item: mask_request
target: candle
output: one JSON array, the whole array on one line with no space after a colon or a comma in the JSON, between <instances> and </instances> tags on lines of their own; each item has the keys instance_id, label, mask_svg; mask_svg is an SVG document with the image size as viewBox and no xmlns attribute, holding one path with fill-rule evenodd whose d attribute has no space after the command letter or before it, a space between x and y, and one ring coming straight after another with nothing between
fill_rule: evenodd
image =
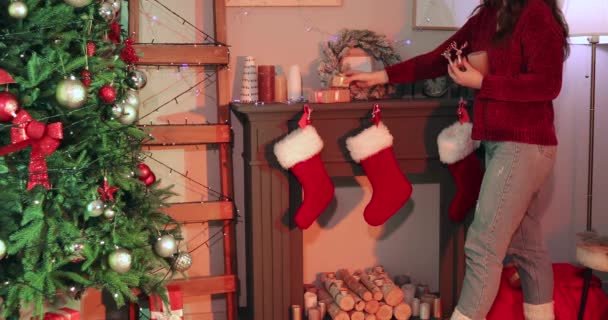
<instances>
[{"instance_id":1,"label":"candle","mask_svg":"<svg viewBox=\"0 0 608 320\"><path fill-rule=\"evenodd\" d=\"M327 311L327 307L325 303L326 302L319 302L318 305L318 309L319 307L321 319L324 319L326 315Z\"/></svg>"},{"instance_id":2,"label":"candle","mask_svg":"<svg viewBox=\"0 0 608 320\"><path fill-rule=\"evenodd\" d=\"M241 102L249 103L258 101L258 88L257 69L255 59L254 57L249 56L245 58L242 79L240 97Z\"/></svg>"},{"instance_id":3,"label":"candle","mask_svg":"<svg viewBox=\"0 0 608 320\"><path fill-rule=\"evenodd\" d=\"M291 320L302 320L301 308L300 305L293 305L291 306L292 316Z\"/></svg>"},{"instance_id":4,"label":"candle","mask_svg":"<svg viewBox=\"0 0 608 320\"><path fill-rule=\"evenodd\" d=\"M258 94L259 100L265 103L269 103L274 102L275 98L274 96L275 78L275 69L274 65L259 65L258 68Z\"/></svg>"},{"instance_id":5,"label":"candle","mask_svg":"<svg viewBox=\"0 0 608 320\"><path fill-rule=\"evenodd\" d=\"M314 307L309 309L308 310L308 320L322 320L321 315L321 313L318 307Z\"/></svg>"},{"instance_id":6,"label":"candle","mask_svg":"<svg viewBox=\"0 0 608 320\"><path fill-rule=\"evenodd\" d=\"M423 320L430 320L430 305L427 303L421 303L420 306L420 319Z\"/></svg>"},{"instance_id":7,"label":"candle","mask_svg":"<svg viewBox=\"0 0 608 320\"><path fill-rule=\"evenodd\" d=\"M291 101L299 101L302 96L302 80L299 65L291 65L288 76L288 82L287 86L288 94L288 99Z\"/></svg>"},{"instance_id":8,"label":"candle","mask_svg":"<svg viewBox=\"0 0 608 320\"><path fill-rule=\"evenodd\" d=\"M412 315L416 317L418 317L420 314L420 301L418 298L414 298L412 304Z\"/></svg>"},{"instance_id":9,"label":"candle","mask_svg":"<svg viewBox=\"0 0 608 320\"><path fill-rule=\"evenodd\" d=\"M311 292L306 292L304 295L304 302L305 314L308 314L309 310L312 308L317 306L317 295Z\"/></svg>"},{"instance_id":10,"label":"candle","mask_svg":"<svg viewBox=\"0 0 608 320\"><path fill-rule=\"evenodd\" d=\"M282 75L276 75L275 78L275 99L273 99L277 102L286 102L287 100L287 80L286 76L281 74Z\"/></svg>"},{"instance_id":11,"label":"candle","mask_svg":"<svg viewBox=\"0 0 608 320\"><path fill-rule=\"evenodd\" d=\"M441 300L439 297L434 300L433 309L433 317L436 319L442 319L442 307Z\"/></svg>"}]
</instances>

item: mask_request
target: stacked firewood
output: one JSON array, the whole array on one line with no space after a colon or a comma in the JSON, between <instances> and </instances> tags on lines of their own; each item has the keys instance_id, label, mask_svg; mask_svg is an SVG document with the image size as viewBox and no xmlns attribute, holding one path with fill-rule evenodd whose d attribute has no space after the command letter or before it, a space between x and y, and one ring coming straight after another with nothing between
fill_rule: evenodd
<instances>
[{"instance_id":1,"label":"stacked firewood","mask_svg":"<svg viewBox=\"0 0 608 320\"><path fill-rule=\"evenodd\" d=\"M344 269L336 272L321 273L319 285L307 287L304 295L305 305L305 312L308 320L319 320L324 319L327 313L333 320L408 320L412 315L412 309L405 299L404 291L394 282L380 265L365 272L361 271L350 272Z\"/></svg>"}]
</instances>

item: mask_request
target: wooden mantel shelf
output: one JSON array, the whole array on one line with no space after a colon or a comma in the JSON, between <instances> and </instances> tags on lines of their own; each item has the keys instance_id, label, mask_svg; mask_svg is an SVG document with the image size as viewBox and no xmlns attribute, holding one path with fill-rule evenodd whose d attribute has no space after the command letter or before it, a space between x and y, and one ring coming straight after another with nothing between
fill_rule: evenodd
<instances>
[{"instance_id":1,"label":"wooden mantel shelf","mask_svg":"<svg viewBox=\"0 0 608 320\"><path fill-rule=\"evenodd\" d=\"M301 187L295 178L280 167L273 153L274 144L296 127L303 110L303 104L270 104L262 105L234 104L230 107L244 126L244 149L246 206L245 210L248 298L248 307L253 320L288 320L290 305L303 303L303 232L296 228L293 222L294 215L301 202ZM345 145L345 139L372 124L370 118L374 103L380 103L382 120L395 138L393 147L400 167L414 183L440 183L440 253L439 280L444 312L449 313L455 305L464 273L464 226L450 222L447 213L449 202L454 193L454 186L448 170L439 162L436 141L437 135L442 129L456 121L457 100L411 99L403 100L363 101L334 104L309 104L313 110L311 120L325 144L320 156L331 177L362 175L362 171L349 157Z\"/></svg>"}]
</instances>

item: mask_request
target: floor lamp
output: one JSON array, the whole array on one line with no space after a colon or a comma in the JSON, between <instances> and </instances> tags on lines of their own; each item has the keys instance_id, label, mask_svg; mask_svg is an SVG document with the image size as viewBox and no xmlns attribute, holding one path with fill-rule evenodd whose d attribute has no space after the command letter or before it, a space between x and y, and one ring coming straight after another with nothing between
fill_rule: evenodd
<instances>
[{"instance_id":1,"label":"floor lamp","mask_svg":"<svg viewBox=\"0 0 608 320\"><path fill-rule=\"evenodd\" d=\"M589 148L588 171L587 202L586 231L592 233L593 205L594 134L595 128L596 59L597 47L601 44L608 44L608 0L565 0L562 9L570 28L570 37L569 42L573 45L586 45L591 47L591 78L589 120ZM585 266L583 289L578 316L579 320L583 320L590 281L593 270L608 271L608 259L602 256L602 248L590 247L577 245L577 261Z\"/></svg>"}]
</instances>

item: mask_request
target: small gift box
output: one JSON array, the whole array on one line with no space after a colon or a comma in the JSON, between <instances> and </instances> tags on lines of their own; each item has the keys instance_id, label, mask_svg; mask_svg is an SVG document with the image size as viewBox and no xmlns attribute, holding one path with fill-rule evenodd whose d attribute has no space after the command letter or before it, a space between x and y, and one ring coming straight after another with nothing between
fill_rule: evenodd
<instances>
[{"instance_id":1,"label":"small gift box","mask_svg":"<svg viewBox=\"0 0 608 320\"><path fill-rule=\"evenodd\" d=\"M314 91L310 100L315 103L330 103L349 102L351 101L350 90L346 89L324 89L322 90Z\"/></svg>"},{"instance_id":2,"label":"small gift box","mask_svg":"<svg viewBox=\"0 0 608 320\"><path fill-rule=\"evenodd\" d=\"M79 311L69 308L62 308L60 309L51 311L46 313L44 317L44 320L80 320L80 315Z\"/></svg>"},{"instance_id":3,"label":"small gift box","mask_svg":"<svg viewBox=\"0 0 608 320\"><path fill-rule=\"evenodd\" d=\"M169 300L169 304L164 303L160 297L156 295L149 296L149 302L150 318L153 320L183 320L183 300L181 290L179 286L173 286L169 285L167 288L167 295Z\"/></svg>"}]
</instances>

